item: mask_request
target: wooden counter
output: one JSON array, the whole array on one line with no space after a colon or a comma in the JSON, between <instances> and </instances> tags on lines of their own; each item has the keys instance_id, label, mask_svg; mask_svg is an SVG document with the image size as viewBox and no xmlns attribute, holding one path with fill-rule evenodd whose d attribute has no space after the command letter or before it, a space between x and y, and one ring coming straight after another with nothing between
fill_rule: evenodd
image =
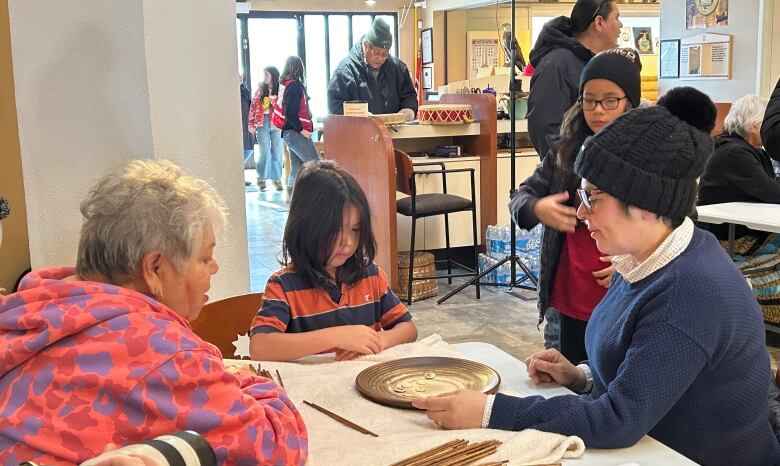
<instances>
[{"instance_id":1,"label":"wooden counter","mask_svg":"<svg viewBox=\"0 0 780 466\"><path fill-rule=\"evenodd\" d=\"M439 143L438 138L463 146L464 152L479 157L479 185L484 186L496 186L496 139L495 96L488 94L449 94L441 97L440 103L453 104L471 104L476 123L464 125L404 125L394 132L373 118L332 115L327 118L324 125L324 143L325 157L336 161L356 178L365 192L372 210L374 231L377 244L376 263L387 272L392 284L396 284L398 279L397 260L398 242L394 151L394 139L406 146L414 141L427 141L431 144ZM479 208L481 217L480 228L483 245L486 225L496 224L496 191L488 188L479 194Z\"/></svg>"}]
</instances>

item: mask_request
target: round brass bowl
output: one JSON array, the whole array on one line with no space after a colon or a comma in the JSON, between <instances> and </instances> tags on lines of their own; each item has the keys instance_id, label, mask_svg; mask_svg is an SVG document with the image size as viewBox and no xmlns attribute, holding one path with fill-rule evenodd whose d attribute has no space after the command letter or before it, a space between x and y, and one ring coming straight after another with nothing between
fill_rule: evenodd
<instances>
[{"instance_id":1,"label":"round brass bowl","mask_svg":"<svg viewBox=\"0 0 780 466\"><path fill-rule=\"evenodd\" d=\"M357 389L364 397L385 405L408 409L414 409L411 403L414 398L434 396L460 389L469 389L491 394L497 391L501 381L500 376L495 370L484 364L464 359L445 357L413 357L394 360L377 364L366 369L358 374L355 381Z\"/></svg>"}]
</instances>

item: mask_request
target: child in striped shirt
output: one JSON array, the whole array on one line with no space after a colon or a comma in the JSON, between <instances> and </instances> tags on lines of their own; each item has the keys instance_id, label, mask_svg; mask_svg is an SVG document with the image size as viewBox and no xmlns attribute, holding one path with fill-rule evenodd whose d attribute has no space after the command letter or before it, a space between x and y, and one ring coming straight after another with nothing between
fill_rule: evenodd
<instances>
[{"instance_id":1,"label":"child in striped shirt","mask_svg":"<svg viewBox=\"0 0 780 466\"><path fill-rule=\"evenodd\" d=\"M417 330L408 311L390 288L386 275L373 261L376 247L371 225L371 214L367 199L354 177L331 161L318 160L306 163L298 178L284 233L283 248L284 268L273 274L267 283L261 307L251 325L250 352L252 359L286 361L313 354L335 352L337 360L350 360L362 355L378 353L387 348L416 340Z\"/></svg>"}]
</instances>

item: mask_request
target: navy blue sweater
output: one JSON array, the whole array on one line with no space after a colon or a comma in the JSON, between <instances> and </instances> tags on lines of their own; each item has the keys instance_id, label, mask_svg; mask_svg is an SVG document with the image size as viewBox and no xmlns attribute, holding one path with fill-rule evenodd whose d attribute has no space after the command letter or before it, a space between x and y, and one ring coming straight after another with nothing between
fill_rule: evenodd
<instances>
[{"instance_id":1,"label":"navy blue sweater","mask_svg":"<svg viewBox=\"0 0 780 466\"><path fill-rule=\"evenodd\" d=\"M489 426L509 430L535 429L581 437L589 448L617 448L630 446L647 434L700 464L734 464L769 465L780 463L780 448L768 420L767 389L771 374L760 310L745 280L711 233L696 229L690 244L680 255L660 270L633 284L616 274L608 293L594 311L587 328L585 341L593 377L593 389L589 395L569 395L547 399L537 396L520 398L497 394Z\"/></svg>"}]
</instances>

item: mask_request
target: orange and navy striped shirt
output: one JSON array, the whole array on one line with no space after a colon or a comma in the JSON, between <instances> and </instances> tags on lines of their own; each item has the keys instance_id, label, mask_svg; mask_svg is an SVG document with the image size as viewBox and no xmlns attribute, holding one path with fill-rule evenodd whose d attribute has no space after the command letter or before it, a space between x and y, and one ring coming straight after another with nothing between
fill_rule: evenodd
<instances>
[{"instance_id":1,"label":"orange and navy striped shirt","mask_svg":"<svg viewBox=\"0 0 780 466\"><path fill-rule=\"evenodd\" d=\"M312 288L292 266L288 266L273 274L267 283L261 306L251 325L250 334L279 332L290 333L298 333L345 325L363 325L370 326L376 330L389 330L399 323L411 320L411 315L390 288L386 274L374 262L367 267L359 280L351 285L343 284L339 285L322 279L322 285Z\"/></svg>"}]
</instances>

